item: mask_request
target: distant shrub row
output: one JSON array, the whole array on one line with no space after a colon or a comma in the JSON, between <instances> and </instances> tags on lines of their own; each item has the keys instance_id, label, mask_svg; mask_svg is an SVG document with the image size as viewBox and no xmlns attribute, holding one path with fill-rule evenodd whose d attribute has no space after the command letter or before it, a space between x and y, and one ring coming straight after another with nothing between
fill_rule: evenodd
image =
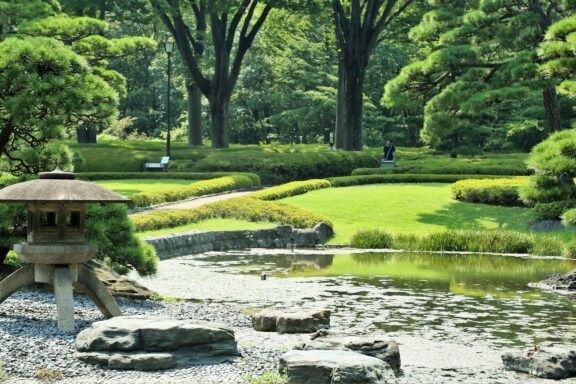
<instances>
[{"instance_id":1,"label":"distant shrub row","mask_svg":"<svg viewBox=\"0 0 576 384\"><path fill-rule=\"evenodd\" d=\"M233 218L251 221L266 221L289 225L298 228L310 228L320 222L331 224L327 217L296 207L283 204L246 197L242 197L208 204L196 208L171 211L151 212L134 215L131 218L137 230L141 232L175 227L213 218Z\"/></svg>"},{"instance_id":2,"label":"distant shrub row","mask_svg":"<svg viewBox=\"0 0 576 384\"><path fill-rule=\"evenodd\" d=\"M514 176L529 175L530 171L526 169L525 164L499 164L463 163L451 164L447 162L439 163L430 162L431 164L422 163L409 165L401 165L394 168L360 168L353 170L352 175L399 174L407 173L418 174L462 174L493 175L503 175Z\"/></svg>"},{"instance_id":3,"label":"distant shrub row","mask_svg":"<svg viewBox=\"0 0 576 384\"><path fill-rule=\"evenodd\" d=\"M385 248L415 251L442 251L492 253L519 253L544 256L555 256L564 255L569 257L573 256L572 250L573 246L567 245L555 238L538 236L512 231L451 230L423 235L405 234L393 235L385 231L375 229L358 231L350 240L353 247L366 249L375 248Z\"/></svg>"},{"instance_id":4,"label":"distant shrub row","mask_svg":"<svg viewBox=\"0 0 576 384\"><path fill-rule=\"evenodd\" d=\"M461 180L478 178L478 179L488 177L484 175L467 175L445 174L375 174L373 175L362 175L339 177L333 177L328 179L333 187L342 187L358 185L386 183L452 183ZM501 176L494 175L489 177L497 178Z\"/></svg>"},{"instance_id":5,"label":"distant shrub row","mask_svg":"<svg viewBox=\"0 0 576 384\"><path fill-rule=\"evenodd\" d=\"M331 183L327 180L323 179L311 179L313 180L291 182L252 193L249 196L256 199L263 200L277 200L292 196L306 193L313 190L327 188L331 187Z\"/></svg>"},{"instance_id":6,"label":"distant shrub row","mask_svg":"<svg viewBox=\"0 0 576 384\"><path fill-rule=\"evenodd\" d=\"M451 186L454 199L466 202L509 206L526 206L519 196L519 188L528 182L527 178L523 177L516 177L514 178L484 179L470 179L457 181Z\"/></svg>"},{"instance_id":7,"label":"distant shrub row","mask_svg":"<svg viewBox=\"0 0 576 384\"><path fill-rule=\"evenodd\" d=\"M167 179L190 180L206 180L235 175L243 175L251 178L256 185L260 185L260 178L256 174L244 172L234 173L236 172L213 172L209 173L191 172L87 172L83 173L77 173L77 179L89 181L100 180L138 179Z\"/></svg>"},{"instance_id":8,"label":"distant shrub row","mask_svg":"<svg viewBox=\"0 0 576 384\"><path fill-rule=\"evenodd\" d=\"M196 182L187 186L179 186L166 191L144 192L134 194L131 199L136 207L147 207L164 203L183 200L194 197L215 193L253 187L260 185L255 182L256 178L243 175L232 175L213 179Z\"/></svg>"},{"instance_id":9,"label":"distant shrub row","mask_svg":"<svg viewBox=\"0 0 576 384\"><path fill-rule=\"evenodd\" d=\"M217 171L236 172L252 172L259 175L263 184L278 184L298 180L304 180L344 175L350 175L355 168L376 166L378 162L378 156L367 152L351 152L337 151L286 153L243 151L233 152L227 151L196 162L190 170L198 172L213 172Z\"/></svg>"}]
</instances>

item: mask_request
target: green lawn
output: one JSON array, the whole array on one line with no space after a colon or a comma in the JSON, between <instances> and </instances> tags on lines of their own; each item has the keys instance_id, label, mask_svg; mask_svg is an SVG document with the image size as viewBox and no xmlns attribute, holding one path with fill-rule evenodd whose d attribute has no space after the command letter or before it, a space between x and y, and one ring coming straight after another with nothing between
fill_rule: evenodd
<instances>
[{"instance_id":1,"label":"green lawn","mask_svg":"<svg viewBox=\"0 0 576 384\"><path fill-rule=\"evenodd\" d=\"M326 215L332 219L336 233L333 243L347 243L352 235L360 229L378 228L395 233L424 233L440 231L446 229L481 229L494 230L499 229L521 231L526 231L530 217L529 209L524 208L502 207L459 202L451 198L450 184L383 184L341 188L334 188L319 190L281 200L283 202Z\"/></svg>"},{"instance_id":2,"label":"green lawn","mask_svg":"<svg viewBox=\"0 0 576 384\"><path fill-rule=\"evenodd\" d=\"M173 228L152 231L140 232L139 231L138 236L143 237L148 236L152 236L197 230L244 230L267 229L276 227L278 224L267 222L255 222L233 219L210 219L203 221Z\"/></svg>"},{"instance_id":3,"label":"green lawn","mask_svg":"<svg viewBox=\"0 0 576 384\"><path fill-rule=\"evenodd\" d=\"M189 185L196 181L188 180L166 179L120 179L116 180L105 180L95 181L95 183L99 185L114 191L128 198L136 193L143 192L159 192L173 189L179 186Z\"/></svg>"}]
</instances>

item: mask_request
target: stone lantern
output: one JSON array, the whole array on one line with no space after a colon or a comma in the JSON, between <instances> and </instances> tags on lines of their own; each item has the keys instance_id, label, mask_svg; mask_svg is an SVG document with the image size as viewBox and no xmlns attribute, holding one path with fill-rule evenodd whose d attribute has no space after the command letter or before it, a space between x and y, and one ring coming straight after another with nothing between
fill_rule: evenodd
<instances>
[{"instance_id":1,"label":"stone lantern","mask_svg":"<svg viewBox=\"0 0 576 384\"><path fill-rule=\"evenodd\" d=\"M14 246L14 250L26 265L13 273L0 282L0 304L18 289L33 283L46 283L54 285L58 318L58 327L64 331L74 331L74 317L73 286L82 289L106 317L120 316L121 312L113 297L102 283L91 270L82 264L96 255L97 247L85 241L85 203L131 203L128 199L95 184L75 179L75 173L57 171L41 173L39 179L16 184L0 190L0 202L26 203L28 211L28 228L27 241Z\"/></svg>"}]
</instances>

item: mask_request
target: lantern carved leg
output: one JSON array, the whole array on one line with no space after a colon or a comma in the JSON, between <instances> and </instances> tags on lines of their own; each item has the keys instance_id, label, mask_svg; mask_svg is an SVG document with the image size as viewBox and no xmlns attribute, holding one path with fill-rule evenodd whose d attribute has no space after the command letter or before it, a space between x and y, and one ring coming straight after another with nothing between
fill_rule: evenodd
<instances>
[{"instance_id":1,"label":"lantern carved leg","mask_svg":"<svg viewBox=\"0 0 576 384\"><path fill-rule=\"evenodd\" d=\"M96 305L103 315L109 318L122 315L120 308L113 297L104 285L90 269L83 265L80 264L78 274L78 282L74 284L81 286L86 294Z\"/></svg>"},{"instance_id":2,"label":"lantern carved leg","mask_svg":"<svg viewBox=\"0 0 576 384\"><path fill-rule=\"evenodd\" d=\"M27 265L12 273L0 282L0 303L4 302L7 298L20 289L26 286L34 283L34 265Z\"/></svg>"},{"instance_id":3,"label":"lantern carved leg","mask_svg":"<svg viewBox=\"0 0 576 384\"><path fill-rule=\"evenodd\" d=\"M75 327L74 324L74 305L72 283L73 280L71 272L68 266L62 267L54 267L54 278L53 282L56 301L58 325L59 329L66 332L73 331Z\"/></svg>"}]
</instances>

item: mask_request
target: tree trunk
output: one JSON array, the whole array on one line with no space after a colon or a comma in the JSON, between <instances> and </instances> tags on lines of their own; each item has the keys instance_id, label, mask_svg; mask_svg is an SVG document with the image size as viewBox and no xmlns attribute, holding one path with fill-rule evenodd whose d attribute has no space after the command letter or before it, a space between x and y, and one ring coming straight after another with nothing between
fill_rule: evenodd
<instances>
[{"instance_id":1,"label":"tree trunk","mask_svg":"<svg viewBox=\"0 0 576 384\"><path fill-rule=\"evenodd\" d=\"M81 144L96 144L97 142L97 132L96 128L90 127L79 127L76 129L77 135L77 142Z\"/></svg>"},{"instance_id":2,"label":"tree trunk","mask_svg":"<svg viewBox=\"0 0 576 384\"><path fill-rule=\"evenodd\" d=\"M229 145L227 131L228 126L229 100L224 100L216 98L213 98L210 102L211 125L212 137L212 148L228 148Z\"/></svg>"},{"instance_id":3,"label":"tree trunk","mask_svg":"<svg viewBox=\"0 0 576 384\"><path fill-rule=\"evenodd\" d=\"M555 87L550 87L543 90L543 99L547 122L548 132L551 134L560 130L561 129L560 120L560 115L557 95Z\"/></svg>"},{"instance_id":4,"label":"tree trunk","mask_svg":"<svg viewBox=\"0 0 576 384\"><path fill-rule=\"evenodd\" d=\"M344 148L344 140L346 128L345 121L345 115L346 105L344 96L346 92L344 86L345 88L345 79L346 73L344 69L344 65L340 59L338 67L338 83L337 96L336 113L335 136L335 148Z\"/></svg>"},{"instance_id":5,"label":"tree trunk","mask_svg":"<svg viewBox=\"0 0 576 384\"><path fill-rule=\"evenodd\" d=\"M186 86L188 95L188 146L199 146L203 145L202 111L201 99L202 95L197 85L190 81Z\"/></svg>"},{"instance_id":6,"label":"tree trunk","mask_svg":"<svg viewBox=\"0 0 576 384\"><path fill-rule=\"evenodd\" d=\"M362 125L363 99L363 95L364 71L363 67L354 61L344 62L345 67L342 72L345 72L343 85L344 93L342 96L343 107L341 111L344 128L344 137L343 148L348 151L359 151L363 150Z\"/></svg>"}]
</instances>

